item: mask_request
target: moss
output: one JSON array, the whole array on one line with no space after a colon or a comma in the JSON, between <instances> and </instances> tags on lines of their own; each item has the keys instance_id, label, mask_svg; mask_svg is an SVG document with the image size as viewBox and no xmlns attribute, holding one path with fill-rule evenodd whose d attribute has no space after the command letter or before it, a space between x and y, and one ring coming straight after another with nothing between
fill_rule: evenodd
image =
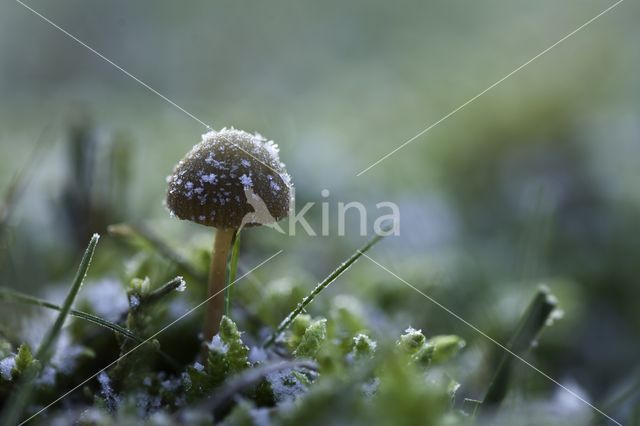
<instances>
[{"instance_id":1,"label":"moss","mask_svg":"<svg viewBox=\"0 0 640 426\"><path fill-rule=\"evenodd\" d=\"M13 376L16 377L22 375L30 369L34 367L37 361L33 357L30 349L27 344L22 344L19 348L15 360L15 365L12 371Z\"/></svg>"},{"instance_id":2,"label":"moss","mask_svg":"<svg viewBox=\"0 0 640 426\"><path fill-rule=\"evenodd\" d=\"M223 316L220 327L220 337L222 341L227 347L226 357L230 372L232 373L236 373L249 367L250 365L248 359L249 349L242 340L241 334L238 330L237 325L231 319L226 316Z\"/></svg>"},{"instance_id":3,"label":"moss","mask_svg":"<svg viewBox=\"0 0 640 426\"><path fill-rule=\"evenodd\" d=\"M424 335L421 330L417 330L410 327L405 332L400 338L397 344L400 349L404 352L408 354L415 354L422 348L425 343L426 339Z\"/></svg>"},{"instance_id":4,"label":"moss","mask_svg":"<svg viewBox=\"0 0 640 426\"><path fill-rule=\"evenodd\" d=\"M306 329L301 339L299 344L293 353L295 356L303 358L314 358L327 336L327 330L326 319L321 319L312 322Z\"/></svg>"},{"instance_id":5,"label":"moss","mask_svg":"<svg viewBox=\"0 0 640 426\"><path fill-rule=\"evenodd\" d=\"M364 334L359 334L353 337L353 341L352 352L356 358L365 357L370 357L374 355L376 348L377 344L371 338Z\"/></svg>"}]
</instances>

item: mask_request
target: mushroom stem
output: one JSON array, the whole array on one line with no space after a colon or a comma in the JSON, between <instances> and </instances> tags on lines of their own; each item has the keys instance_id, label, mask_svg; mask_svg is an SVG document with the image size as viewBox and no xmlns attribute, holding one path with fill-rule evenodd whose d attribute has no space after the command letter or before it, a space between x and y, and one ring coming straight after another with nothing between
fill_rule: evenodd
<instances>
[{"instance_id":1,"label":"mushroom stem","mask_svg":"<svg viewBox=\"0 0 640 426\"><path fill-rule=\"evenodd\" d=\"M225 304L223 295L226 284L226 278L227 260L236 230L234 229L217 229L215 235L214 244L209 274L207 298L211 298L206 305L203 333L205 342L209 342L219 330L220 323L225 309Z\"/></svg>"}]
</instances>

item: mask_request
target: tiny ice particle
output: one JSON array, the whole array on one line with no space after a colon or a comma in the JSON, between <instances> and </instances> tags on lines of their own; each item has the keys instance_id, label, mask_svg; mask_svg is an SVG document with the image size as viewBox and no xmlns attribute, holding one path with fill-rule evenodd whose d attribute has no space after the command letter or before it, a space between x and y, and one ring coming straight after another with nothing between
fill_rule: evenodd
<instances>
[{"instance_id":1,"label":"tiny ice particle","mask_svg":"<svg viewBox=\"0 0 640 426\"><path fill-rule=\"evenodd\" d=\"M134 295L132 295L129 300L130 306L130 307L135 308L136 308L140 305L140 301L138 297Z\"/></svg>"},{"instance_id":2,"label":"tiny ice particle","mask_svg":"<svg viewBox=\"0 0 640 426\"><path fill-rule=\"evenodd\" d=\"M211 342L207 345L210 351L216 351L221 353L226 354L228 350L228 346L222 340L219 334L217 334L212 338Z\"/></svg>"},{"instance_id":3,"label":"tiny ice particle","mask_svg":"<svg viewBox=\"0 0 640 426\"><path fill-rule=\"evenodd\" d=\"M211 183L215 183L216 177L217 177L216 174L212 173L208 175L203 175L201 178L202 181L205 182Z\"/></svg>"},{"instance_id":4,"label":"tiny ice particle","mask_svg":"<svg viewBox=\"0 0 640 426\"><path fill-rule=\"evenodd\" d=\"M253 183L251 177L250 177L245 174L244 173L241 177L240 175L240 181L243 185L245 187L252 187Z\"/></svg>"},{"instance_id":5,"label":"tiny ice particle","mask_svg":"<svg viewBox=\"0 0 640 426\"><path fill-rule=\"evenodd\" d=\"M176 291L180 292L184 292L186 289L186 282L182 277L178 277L180 278L180 282L179 286L176 289ZM203 217L202 215L203 219L201 220L204 220L204 215Z\"/></svg>"},{"instance_id":6,"label":"tiny ice particle","mask_svg":"<svg viewBox=\"0 0 640 426\"><path fill-rule=\"evenodd\" d=\"M242 159L241 162L242 165L246 167L250 167L251 164L249 160L245 159Z\"/></svg>"}]
</instances>

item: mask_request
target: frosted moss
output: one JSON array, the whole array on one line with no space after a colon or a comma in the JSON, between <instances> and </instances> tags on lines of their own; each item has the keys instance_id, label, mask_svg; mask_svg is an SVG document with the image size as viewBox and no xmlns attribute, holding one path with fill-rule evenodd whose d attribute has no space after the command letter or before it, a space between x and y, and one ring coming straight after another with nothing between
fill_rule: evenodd
<instances>
[{"instance_id":1,"label":"frosted moss","mask_svg":"<svg viewBox=\"0 0 640 426\"><path fill-rule=\"evenodd\" d=\"M327 336L327 330L326 319L321 319L313 322L308 326L303 335L298 346L294 351L294 355L303 358L314 358Z\"/></svg>"}]
</instances>

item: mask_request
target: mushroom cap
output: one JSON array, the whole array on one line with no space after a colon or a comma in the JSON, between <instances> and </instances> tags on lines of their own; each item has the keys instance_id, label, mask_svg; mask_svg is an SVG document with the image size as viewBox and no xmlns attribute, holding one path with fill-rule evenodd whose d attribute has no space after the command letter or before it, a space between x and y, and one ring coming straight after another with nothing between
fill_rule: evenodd
<instances>
[{"instance_id":1,"label":"mushroom cap","mask_svg":"<svg viewBox=\"0 0 640 426\"><path fill-rule=\"evenodd\" d=\"M194 146L190 152L176 165L171 175L167 177L168 189L165 203L172 215L204 225L224 229L237 229L241 226L257 226L276 222L288 216L292 186L284 164L280 162L277 145L258 134L251 134L241 130L224 128L219 131L211 131L202 135L202 141Z\"/></svg>"}]
</instances>

